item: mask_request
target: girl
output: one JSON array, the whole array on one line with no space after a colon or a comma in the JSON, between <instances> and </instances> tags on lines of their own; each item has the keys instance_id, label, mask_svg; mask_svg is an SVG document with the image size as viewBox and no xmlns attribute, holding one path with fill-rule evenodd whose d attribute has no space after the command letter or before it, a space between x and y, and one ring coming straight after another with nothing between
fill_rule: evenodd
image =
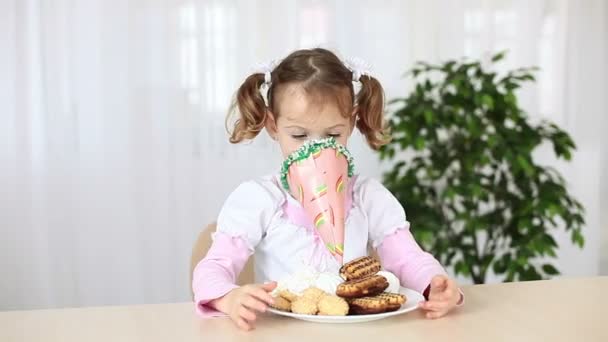
<instances>
[{"instance_id":1,"label":"girl","mask_svg":"<svg viewBox=\"0 0 608 342\"><path fill-rule=\"evenodd\" d=\"M318 49L294 51L272 70L250 75L238 89L231 112L237 116L229 141L235 143L255 138L264 127L271 137L278 142L284 157L296 150L307 140L332 137L345 147L353 130L356 126L372 148L376 150L388 141L383 117L384 103L383 90L379 82L359 67L347 67L337 56L328 50ZM250 256L255 252L255 280L277 280L294 273L302 266L301 261L317 251L318 241L307 221L302 221L302 206L282 188L277 174L241 184L228 198L219 215L212 245L206 256L194 270L192 286L198 313L204 316L228 315L240 328L247 330L253 328L257 312L264 312L274 300L269 293L277 286L275 282L237 286L235 280ZM441 317L463 301L462 295L455 282L447 276L445 271L435 258L421 250L410 233L404 210L394 196L376 180L358 176L351 181L347 194L350 198L346 224L344 263L367 254L369 245L376 250L385 269L397 275L403 285L423 293L428 300L419 304L429 318ZM360 90L355 93L353 83L360 83ZM322 253L320 259L333 257L328 253ZM329 263L318 263L315 267L326 267Z\"/></svg>"}]
</instances>

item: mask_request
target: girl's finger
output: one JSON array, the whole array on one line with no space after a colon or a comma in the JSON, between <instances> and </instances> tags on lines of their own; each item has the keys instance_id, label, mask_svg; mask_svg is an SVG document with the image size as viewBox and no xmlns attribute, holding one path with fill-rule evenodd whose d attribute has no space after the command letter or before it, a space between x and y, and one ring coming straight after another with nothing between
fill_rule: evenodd
<instances>
[{"instance_id":1,"label":"girl's finger","mask_svg":"<svg viewBox=\"0 0 608 342\"><path fill-rule=\"evenodd\" d=\"M420 302L419 307L425 310L432 311L440 311L447 310L449 307L449 302L445 301L429 301L425 302Z\"/></svg>"},{"instance_id":2,"label":"girl's finger","mask_svg":"<svg viewBox=\"0 0 608 342\"><path fill-rule=\"evenodd\" d=\"M247 331L251 330L253 328L242 318L238 318L236 322L237 326L241 329Z\"/></svg>"},{"instance_id":3,"label":"girl's finger","mask_svg":"<svg viewBox=\"0 0 608 342\"><path fill-rule=\"evenodd\" d=\"M261 285L262 289L268 292L272 291L273 290L277 287L277 282L273 281L271 282L265 283Z\"/></svg>"},{"instance_id":4,"label":"girl's finger","mask_svg":"<svg viewBox=\"0 0 608 342\"><path fill-rule=\"evenodd\" d=\"M433 302L440 301L446 301L448 300L448 296L445 294L437 294L433 296L429 296L428 302L429 301Z\"/></svg>"},{"instance_id":5,"label":"girl's finger","mask_svg":"<svg viewBox=\"0 0 608 342\"><path fill-rule=\"evenodd\" d=\"M257 318L255 313L244 306L241 306L239 309L238 313L241 318L244 319L249 323L254 322L256 319Z\"/></svg>"},{"instance_id":6,"label":"girl's finger","mask_svg":"<svg viewBox=\"0 0 608 342\"><path fill-rule=\"evenodd\" d=\"M456 282L451 279L448 278L445 283L445 290L448 291L455 291L457 286L456 287Z\"/></svg>"},{"instance_id":7,"label":"girl's finger","mask_svg":"<svg viewBox=\"0 0 608 342\"><path fill-rule=\"evenodd\" d=\"M449 294L449 298L457 303L460 302L461 296L461 292L459 288L457 283L453 280L452 279L448 279L448 287L445 291Z\"/></svg>"},{"instance_id":8,"label":"girl's finger","mask_svg":"<svg viewBox=\"0 0 608 342\"><path fill-rule=\"evenodd\" d=\"M429 301L455 301L458 297L459 299L459 293L457 290L453 289L448 289L444 291L439 293L440 292L434 293L429 295Z\"/></svg>"},{"instance_id":9,"label":"girl's finger","mask_svg":"<svg viewBox=\"0 0 608 342\"><path fill-rule=\"evenodd\" d=\"M270 305L274 304L274 300L271 295L267 292L260 286L253 286L249 288L245 291L249 294Z\"/></svg>"},{"instance_id":10,"label":"girl's finger","mask_svg":"<svg viewBox=\"0 0 608 342\"><path fill-rule=\"evenodd\" d=\"M435 291L439 291L440 292L444 290L447 286L447 284L448 278L442 275L438 275L438 276L433 277L431 281L431 293Z\"/></svg>"},{"instance_id":11,"label":"girl's finger","mask_svg":"<svg viewBox=\"0 0 608 342\"><path fill-rule=\"evenodd\" d=\"M268 309L266 304L255 297L251 296L247 296L241 303L246 307L252 310L255 310L259 312L264 312Z\"/></svg>"},{"instance_id":12,"label":"girl's finger","mask_svg":"<svg viewBox=\"0 0 608 342\"><path fill-rule=\"evenodd\" d=\"M441 317L445 315L446 313L446 311L432 311L426 313L426 317L429 319L436 319Z\"/></svg>"},{"instance_id":13,"label":"girl's finger","mask_svg":"<svg viewBox=\"0 0 608 342\"><path fill-rule=\"evenodd\" d=\"M456 289L454 289L449 292L449 297L445 299L455 304L459 302L460 300L460 292Z\"/></svg>"},{"instance_id":14,"label":"girl's finger","mask_svg":"<svg viewBox=\"0 0 608 342\"><path fill-rule=\"evenodd\" d=\"M444 292L446 291L442 292L436 291L437 292L432 292L429 294L428 301L439 301L446 300L449 295Z\"/></svg>"}]
</instances>

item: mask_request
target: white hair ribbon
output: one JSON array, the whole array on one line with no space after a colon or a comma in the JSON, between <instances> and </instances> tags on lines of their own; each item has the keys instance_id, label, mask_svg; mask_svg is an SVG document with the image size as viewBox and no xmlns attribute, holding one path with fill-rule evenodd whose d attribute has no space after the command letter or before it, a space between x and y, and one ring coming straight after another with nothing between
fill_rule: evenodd
<instances>
[{"instance_id":1,"label":"white hair ribbon","mask_svg":"<svg viewBox=\"0 0 608 342\"><path fill-rule=\"evenodd\" d=\"M347 58L343 63L352 73L352 82L360 82L360 78L365 75L371 78L371 65L362 59L357 57Z\"/></svg>"},{"instance_id":2,"label":"white hair ribbon","mask_svg":"<svg viewBox=\"0 0 608 342\"><path fill-rule=\"evenodd\" d=\"M264 83L260 87L259 91L264 100L266 107L270 106L269 105L268 100L268 91L271 85L272 76L271 74L274 69L280 62L276 60L273 60L267 63L258 63L254 69L254 73L264 73Z\"/></svg>"}]
</instances>

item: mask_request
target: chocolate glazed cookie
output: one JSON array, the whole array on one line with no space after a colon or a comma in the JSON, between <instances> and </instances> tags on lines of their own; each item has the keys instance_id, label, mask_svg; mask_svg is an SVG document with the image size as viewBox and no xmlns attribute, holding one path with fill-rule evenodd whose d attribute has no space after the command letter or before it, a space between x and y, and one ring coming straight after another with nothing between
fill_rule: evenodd
<instances>
[{"instance_id":1,"label":"chocolate glazed cookie","mask_svg":"<svg viewBox=\"0 0 608 342\"><path fill-rule=\"evenodd\" d=\"M389 285L387 280L385 277L378 275L374 275L359 279L350 280L338 285L336 292L337 295L344 298L356 298L375 295L383 292Z\"/></svg>"},{"instance_id":2,"label":"chocolate glazed cookie","mask_svg":"<svg viewBox=\"0 0 608 342\"><path fill-rule=\"evenodd\" d=\"M347 281L350 280L362 278L375 274L381 270L381 265L379 261L369 256L365 256L353 260L343 265L340 269L340 276Z\"/></svg>"}]
</instances>

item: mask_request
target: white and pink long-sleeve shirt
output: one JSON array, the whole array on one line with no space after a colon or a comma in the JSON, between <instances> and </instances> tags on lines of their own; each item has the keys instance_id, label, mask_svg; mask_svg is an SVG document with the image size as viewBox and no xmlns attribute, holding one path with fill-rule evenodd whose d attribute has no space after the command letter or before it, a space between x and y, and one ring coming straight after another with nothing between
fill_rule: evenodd
<instances>
[{"instance_id":1,"label":"white and pink long-sleeve shirt","mask_svg":"<svg viewBox=\"0 0 608 342\"><path fill-rule=\"evenodd\" d=\"M217 230L213 235L213 243L205 258L199 262L194 271L192 285L197 311L203 317L224 315L206 305L211 301L221 297L236 287L236 279L250 256L255 253L254 273L256 282L279 280L300 270L302 266L311 266L320 271L338 271L340 266L336 260L327 250L313 228L313 223L297 200L282 188L277 176L270 176L243 183L228 197L218 217ZM421 249L410 232L403 207L385 187L374 179L356 176L351 179L347 193L344 251L344 263L368 254L368 244L377 250L384 268L398 276L402 285L421 292L427 289L433 276L446 273L435 258Z\"/></svg>"}]
</instances>

